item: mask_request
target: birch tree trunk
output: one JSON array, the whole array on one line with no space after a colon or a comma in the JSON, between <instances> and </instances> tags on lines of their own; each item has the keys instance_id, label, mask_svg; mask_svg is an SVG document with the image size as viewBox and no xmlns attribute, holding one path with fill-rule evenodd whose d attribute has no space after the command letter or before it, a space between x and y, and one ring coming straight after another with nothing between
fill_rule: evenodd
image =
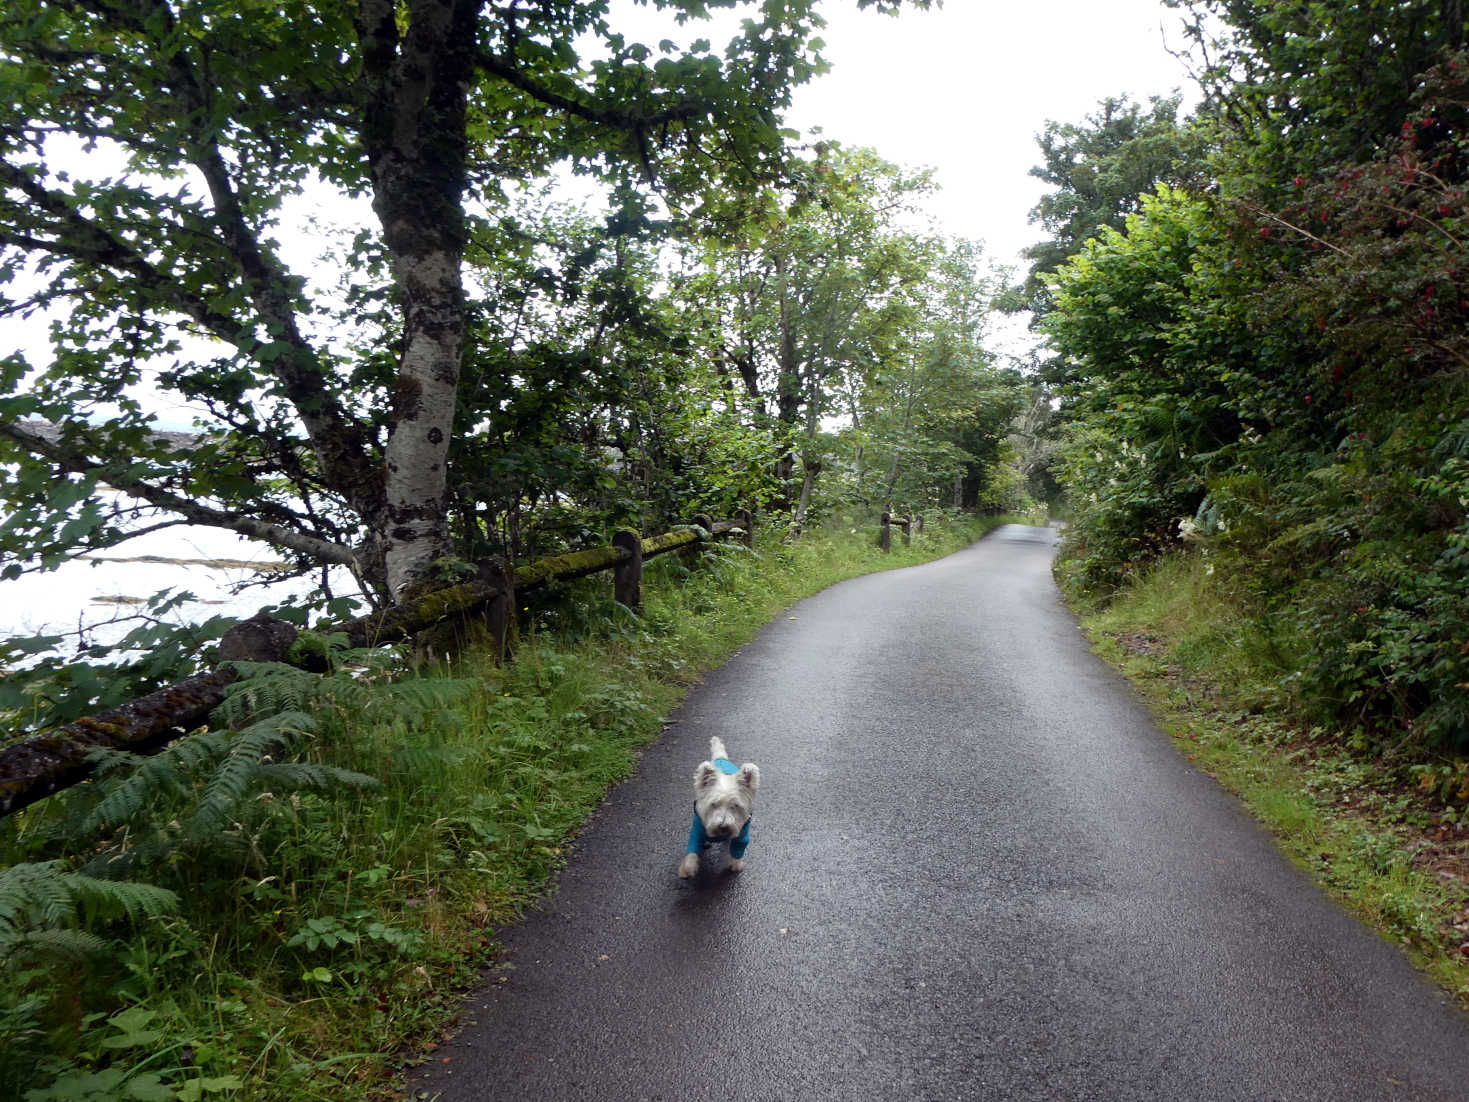
<instances>
[{"instance_id":1,"label":"birch tree trunk","mask_svg":"<svg viewBox=\"0 0 1469 1102\"><path fill-rule=\"evenodd\" d=\"M482 0L408 0L404 21L392 0L360 0L357 18L367 92L363 131L373 182L373 203L403 296L404 328L385 459L385 508L381 534L389 592L396 598L449 549L446 466L466 324L462 264L466 231L462 204L467 182L466 100L474 73L476 33Z\"/></svg>"}]
</instances>

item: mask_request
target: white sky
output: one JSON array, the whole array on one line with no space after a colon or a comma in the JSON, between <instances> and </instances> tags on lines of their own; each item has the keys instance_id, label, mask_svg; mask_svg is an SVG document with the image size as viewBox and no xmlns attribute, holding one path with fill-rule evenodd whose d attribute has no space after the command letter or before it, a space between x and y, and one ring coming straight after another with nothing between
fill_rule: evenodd
<instances>
[{"instance_id":1,"label":"white sky","mask_svg":"<svg viewBox=\"0 0 1469 1102\"><path fill-rule=\"evenodd\" d=\"M1036 140L1048 120L1079 123L1103 98L1128 93L1135 101L1183 90L1188 102L1196 98L1184 64L1167 52L1185 47L1177 14L1155 0L949 0L941 11L907 11L895 18L858 10L853 0L826 0L825 54L833 71L799 91L790 122L800 130L821 125L828 136L850 144L871 146L891 162L935 167L942 192L931 208L947 233L983 240L993 260L1019 264L1018 251L1039 238L1026 216L1046 189L1027 172L1041 159Z\"/></svg>"}]
</instances>

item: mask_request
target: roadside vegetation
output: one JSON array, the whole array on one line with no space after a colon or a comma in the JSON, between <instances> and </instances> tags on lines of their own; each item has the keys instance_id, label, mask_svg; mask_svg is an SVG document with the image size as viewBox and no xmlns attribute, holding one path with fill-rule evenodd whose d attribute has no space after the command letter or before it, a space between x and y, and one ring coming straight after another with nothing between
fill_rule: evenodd
<instances>
[{"instance_id":1,"label":"roadside vegetation","mask_svg":"<svg viewBox=\"0 0 1469 1102\"><path fill-rule=\"evenodd\" d=\"M1056 575L1104 651L1141 681L1188 753L1236 791L1279 833L1283 847L1390 936L1406 941L1460 997L1466 996L1469 745L1469 276L1464 250L1469 220L1469 69L1464 12L1425 2L1373 5L1174 0L1187 18L1201 81L1199 106L1185 117L1179 98L1142 105L1109 99L1083 123L1048 127L1037 172L1057 189L1034 213L1050 238L1035 249L1026 295L1049 342L1043 372L1054 400L1046 430L1070 521Z\"/></svg>"},{"instance_id":2,"label":"roadside vegetation","mask_svg":"<svg viewBox=\"0 0 1469 1102\"><path fill-rule=\"evenodd\" d=\"M1262 633L1236 590L1241 574L1223 571L1209 556L1194 552L1169 555L1107 602L1074 601L1093 648L1134 682L1182 754L1233 792L1274 835L1281 850L1344 905L1391 940L1402 944L1413 961L1469 1007L1469 775L1461 762L1426 755L1406 740L1386 749L1334 726L1312 721L1293 698L1304 641Z\"/></svg>"},{"instance_id":3,"label":"roadside vegetation","mask_svg":"<svg viewBox=\"0 0 1469 1102\"><path fill-rule=\"evenodd\" d=\"M723 44L705 38L709 4L660 1L668 34L644 45L619 32L628 13L601 0L419 0L267 9L233 0L124 7L16 0L0 22L0 317L43 319L0 371L0 581L15 593L29 575L174 525L216 526L269 544L310 597L268 613L307 628L422 601L439 585L602 545L620 528L654 536L702 515L756 514L757 544L650 562L641 615L615 603L595 577L524 602L515 659L501 668L467 653L439 671L414 671L410 651L335 652L327 676L256 663L210 722L149 757L104 751L90 779L0 821L0 1097L31 1101L364 1098L389 1089L384 1074L441 1026L494 951L494 931L544 889L579 826L691 683L785 605L844 576L944 554L979 536L991 515L1034 508L1013 420L1039 399L1031 382L984 347L990 309L1009 281L975 243L946 236L922 214L928 174L782 128L793 89L823 69L816 0L713 5L748 16ZM1 784L22 755L10 745L214 668L226 622L176 623L179 593L127 606L133 631L111 647L87 630L0 641ZM925 514L926 531L884 557L873 546L881 512ZM294 263L280 242L309 240L323 259ZM575 174L592 194L573 204L555 183ZM891 15L930 0L856 0ZM332 215L302 225L301 194Z\"/></svg>"},{"instance_id":4,"label":"roadside vegetation","mask_svg":"<svg viewBox=\"0 0 1469 1102\"><path fill-rule=\"evenodd\" d=\"M495 932L544 891L581 824L613 784L626 777L686 689L789 604L845 577L933 559L970 542L1002 519L930 515L924 533L886 555L876 549L873 516L843 513L794 544L772 531L751 551L738 544L715 546L693 562L666 556L648 567L642 617L616 604L595 578L561 589L528 626L514 660L500 668L471 655L421 677L405 671L401 653L344 653L325 678L284 666L258 666L221 711L221 726L186 738L155 758L115 757L98 778L0 823L0 1097L42 1102L74 1100L371 1098L392 1096L390 1074L449 1022L495 952ZM681 822L670 822L670 845L678 844Z\"/></svg>"}]
</instances>

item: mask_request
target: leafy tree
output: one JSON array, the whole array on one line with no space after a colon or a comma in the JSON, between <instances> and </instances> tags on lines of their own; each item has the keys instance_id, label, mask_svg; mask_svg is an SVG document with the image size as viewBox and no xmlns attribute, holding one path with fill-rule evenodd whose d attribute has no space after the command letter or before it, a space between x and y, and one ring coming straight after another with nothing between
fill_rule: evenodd
<instances>
[{"instance_id":1,"label":"leafy tree","mask_svg":"<svg viewBox=\"0 0 1469 1102\"><path fill-rule=\"evenodd\" d=\"M1085 588L1115 586L1174 542L1180 519L1192 518L1204 497L1207 461L1240 436L1242 425L1225 382L1234 356L1254 354L1234 337L1225 293L1230 265L1210 261L1223 237L1204 200L1161 186L1126 223L1126 232L1108 229L1084 247L1052 280L1056 306L1043 323L1073 381L1064 391L1069 416L1076 424L1062 457L1062 475L1072 507L1080 514L1081 552L1078 581Z\"/></svg>"},{"instance_id":2,"label":"leafy tree","mask_svg":"<svg viewBox=\"0 0 1469 1102\"><path fill-rule=\"evenodd\" d=\"M606 0L512 0L492 8L481 0L362 0L266 7L235 0L17 0L0 15L0 267L7 315L50 318L50 357L13 356L5 362L0 435L20 475L5 486L7 576L129 538L130 511L109 513L96 496L103 483L133 496L160 523L213 524L266 540L308 564L346 563L380 599L394 600L451 547L451 441L474 412L460 409L464 350L477 336L463 261L513 186L568 161L580 171L659 187L672 201L696 201L724 184L772 178L786 156L778 117L794 86L820 70L813 0L766 0L721 55L705 41L652 48L617 34ZM308 190L371 203L372 221L346 259L352 270L385 282L386 295L348 331L334 331L340 304L284 260L292 200ZM151 431L151 394L198 412L197 438L186 448ZM695 0L659 0L680 22L704 15L709 5ZM893 0L858 0L859 6L896 11Z\"/></svg>"},{"instance_id":3,"label":"leafy tree","mask_svg":"<svg viewBox=\"0 0 1469 1102\"><path fill-rule=\"evenodd\" d=\"M822 417L854 411L834 406L840 386L858 393L864 380L900 361L919 309L918 294L934 252L934 244L903 226L915 216L915 199L931 186L925 174L908 174L866 150L847 150L822 144L796 168L794 185L786 194L747 206L735 226L743 236L708 245L697 263L705 270L687 284L687 294L701 305L707 319L703 332L714 347L714 360L733 386L729 401L743 404L771 436L775 480L781 488L779 506L792 511L795 525L802 525L823 463Z\"/></svg>"},{"instance_id":4,"label":"leafy tree","mask_svg":"<svg viewBox=\"0 0 1469 1102\"><path fill-rule=\"evenodd\" d=\"M1209 145L1205 130L1198 123L1177 118L1182 96L1151 97L1146 107L1125 97L1105 99L1082 124L1049 122L1038 140L1044 161L1029 172L1056 190L1042 198L1029 215L1050 237L1022 251L1032 263L1022 292L1027 306L1039 316L1051 306L1046 279L1089 240L1108 228L1121 231L1128 215L1140 210L1142 201L1160 182L1184 189L1199 189L1208 179L1206 159Z\"/></svg>"},{"instance_id":5,"label":"leafy tree","mask_svg":"<svg viewBox=\"0 0 1469 1102\"><path fill-rule=\"evenodd\" d=\"M996 300L1003 293L1008 273L989 267L978 244L963 240L944 243L927 275L903 360L872 380L853 409L853 429L860 429L857 462L859 487L864 459L873 461L885 472L879 498L888 506L952 504L953 508L1002 508L1016 504L1006 499L1007 427L1021 405L1018 376L996 369L984 345L985 327Z\"/></svg>"},{"instance_id":6,"label":"leafy tree","mask_svg":"<svg viewBox=\"0 0 1469 1102\"><path fill-rule=\"evenodd\" d=\"M1235 151L1249 154L1256 182L1288 182L1291 176L1333 164L1366 160L1382 147L1409 109L1420 78L1445 52L1465 45L1465 8L1458 0L1209 0L1165 0L1186 13L1186 29L1202 62L1200 77L1213 110L1244 141Z\"/></svg>"}]
</instances>

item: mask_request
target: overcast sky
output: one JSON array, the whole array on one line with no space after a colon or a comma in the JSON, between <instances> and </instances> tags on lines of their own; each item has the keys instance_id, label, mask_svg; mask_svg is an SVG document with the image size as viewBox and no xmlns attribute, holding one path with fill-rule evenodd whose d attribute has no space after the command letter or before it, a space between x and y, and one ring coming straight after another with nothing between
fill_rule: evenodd
<instances>
[{"instance_id":1,"label":"overcast sky","mask_svg":"<svg viewBox=\"0 0 1469 1102\"><path fill-rule=\"evenodd\" d=\"M984 240L993 259L1008 263L1039 235L1026 218L1045 188L1027 172L1040 160L1036 138L1048 120L1080 122L1104 97L1129 93L1136 101L1181 90L1194 99L1186 66L1167 51L1185 47L1177 15L1157 0L949 0L941 11L908 11L895 18L857 10L854 0L827 0L822 9L829 25L823 36L833 71L799 91L790 121L800 129L821 125L831 138L872 147L900 165L935 167L942 192L932 207L948 233Z\"/></svg>"}]
</instances>

